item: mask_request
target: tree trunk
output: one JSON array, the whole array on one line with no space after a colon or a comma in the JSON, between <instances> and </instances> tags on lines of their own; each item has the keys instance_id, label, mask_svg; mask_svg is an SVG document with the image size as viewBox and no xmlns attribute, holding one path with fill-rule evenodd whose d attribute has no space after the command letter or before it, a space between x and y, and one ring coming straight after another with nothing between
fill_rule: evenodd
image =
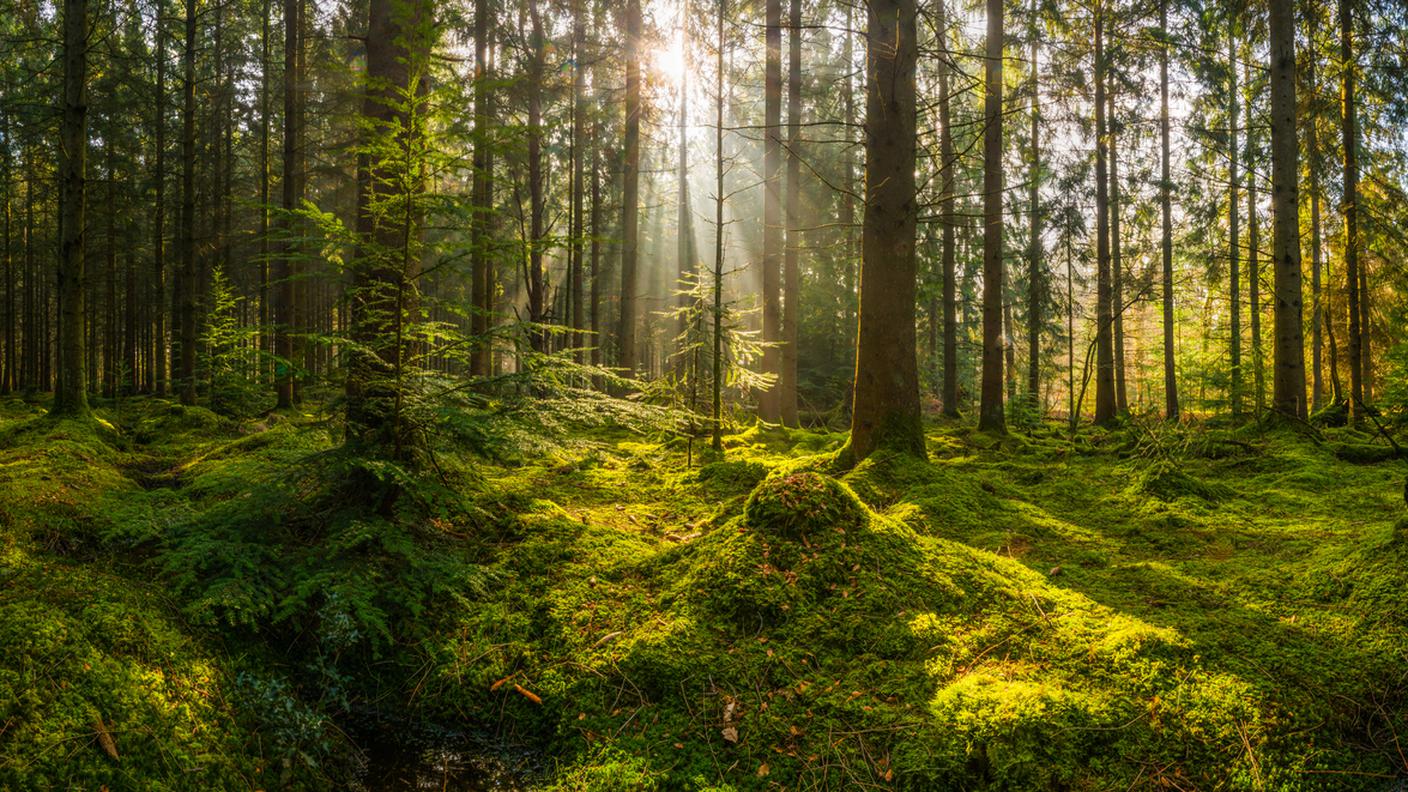
<instances>
[{"instance_id":1,"label":"tree trunk","mask_svg":"<svg viewBox=\"0 0 1408 792\"><path fill-rule=\"evenodd\" d=\"M882 447L923 457L925 452L920 409L915 340L917 195L915 181L916 94L915 75L917 56L915 0L871 0L868 9L867 42L867 109L865 125L867 171L860 300L851 437L842 459L854 463Z\"/></svg>"},{"instance_id":2,"label":"tree trunk","mask_svg":"<svg viewBox=\"0 0 1408 792\"><path fill-rule=\"evenodd\" d=\"M491 343L488 337L493 311L493 267L487 231L492 204L492 183L490 177L493 141L490 137L490 125L493 121L492 97L489 85L488 53L491 42L493 14L488 0L474 0L475 38L474 130L473 171L471 190L472 211L471 224L471 263L472 277L471 292L472 314L470 325L474 339L470 361L470 375L482 377L490 375Z\"/></svg>"},{"instance_id":3,"label":"tree trunk","mask_svg":"<svg viewBox=\"0 0 1408 792\"><path fill-rule=\"evenodd\" d=\"M765 0L764 141L763 181L764 185L762 275L762 340L766 345L762 353L761 371L779 378L773 386L759 395L758 411L763 420L775 422L781 418L781 359L782 327L780 285L784 242L781 193L782 170L781 115L782 96L781 51L781 0Z\"/></svg>"},{"instance_id":4,"label":"tree trunk","mask_svg":"<svg viewBox=\"0 0 1408 792\"><path fill-rule=\"evenodd\" d=\"M1094 106L1096 126L1096 159L1097 283L1097 316L1096 339L1097 362L1095 423L1106 426L1114 421L1117 414L1115 383L1115 360L1111 325L1113 320L1108 189L1106 151L1108 143L1105 113L1106 101L1105 93L1104 10L1097 7L1095 14L1094 57Z\"/></svg>"},{"instance_id":5,"label":"tree trunk","mask_svg":"<svg viewBox=\"0 0 1408 792\"><path fill-rule=\"evenodd\" d=\"M1273 406L1279 413L1307 418L1304 355L1301 255L1299 240L1299 162L1297 141L1294 3L1290 0L1270 0L1270 50L1274 290L1275 294Z\"/></svg>"},{"instance_id":6,"label":"tree trunk","mask_svg":"<svg viewBox=\"0 0 1408 792\"><path fill-rule=\"evenodd\" d=\"M527 76L528 105L527 112L527 146L530 217L527 284L529 321L537 326L548 321L547 310L546 279L544 270L546 201L543 171L541 113L545 37L537 0L529 0L527 5L531 23L529 46L531 53ZM529 334L533 345L538 352L547 351L547 330L538 326Z\"/></svg>"},{"instance_id":7,"label":"tree trunk","mask_svg":"<svg viewBox=\"0 0 1408 792\"><path fill-rule=\"evenodd\" d=\"M1122 254L1121 211L1121 190L1118 167L1118 126L1114 96L1107 88L1108 111L1106 119L1108 144L1109 177L1108 210L1110 215L1111 299L1116 410L1120 413L1128 413L1125 355L1125 342L1123 316L1125 304L1124 291L1124 266Z\"/></svg>"},{"instance_id":8,"label":"tree trunk","mask_svg":"<svg viewBox=\"0 0 1408 792\"><path fill-rule=\"evenodd\" d=\"M302 162L303 148L302 110L304 77L300 69L301 60L303 0L284 0L285 43L283 140L281 194L281 230L284 237L274 264L274 307L275 384L277 407L282 410L292 407L294 400L295 316L297 256L298 247L295 241L297 223L292 214L301 204Z\"/></svg>"},{"instance_id":9,"label":"tree trunk","mask_svg":"<svg viewBox=\"0 0 1408 792\"><path fill-rule=\"evenodd\" d=\"M952 120L950 110L950 78L951 64L947 46L949 37L945 7L947 0L939 0L936 10L940 16L937 27L943 46L938 56L938 77L940 128L940 178L941 250L943 318L943 363L942 408L946 416L954 418L959 416L958 400L957 343L958 326L957 315L955 180L955 168L956 160L952 135Z\"/></svg>"},{"instance_id":10,"label":"tree trunk","mask_svg":"<svg viewBox=\"0 0 1408 792\"><path fill-rule=\"evenodd\" d=\"M1168 0L1160 0L1160 123L1161 161L1160 200L1161 205L1162 303L1165 406L1165 415L1168 420L1178 421L1180 413L1176 373L1174 335L1173 257L1171 198L1172 183L1171 174L1169 101L1169 51Z\"/></svg>"},{"instance_id":11,"label":"tree trunk","mask_svg":"<svg viewBox=\"0 0 1408 792\"><path fill-rule=\"evenodd\" d=\"M1352 0L1339 0L1340 54L1343 65L1342 92L1343 198L1342 212L1345 226L1344 257L1348 320L1348 349L1350 384L1349 418L1351 422L1358 422L1365 398L1362 350L1364 346L1360 304L1359 218L1358 205L1358 146L1356 77L1357 65L1355 57L1353 34Z\"/></svg>"},{"instance_id":12,"label":"tree trunk","mask_svg":"<svg viewBox=\"0 0 1408 792\"><path fill-rule=\"evenodd\" d=\"M1228 58L1230 86L1228 91L1229 109L1229 252L1230 326L1229 330L1230 388L1230 407L1233 418L1240 417L1242 410L1241 319L1240 252L1239 219L1240 186L1239 163L1241 155L1238 139L1238 125L1239 105L1238 98L1236 44L1235 33L1229 29Z\"/></svg>"},{"instance_id":13,"label":"tree trunk","mask_svg":"<svg viewBox=\"0 0 1408 792\"><path fill-rule=\"evenodd\" d=\"M793 427L799 426L798 405L798 346L800 307L800 258L802 246L802 233L800 228L802 91L801 60L802 25L801 0L790 0L789 29L788 118L788 138L786 164L787 190L785 214L786 220L786 246L783 277L782 333L780 354L779 417L783 424Z\"/></svg>"},{"instance_id":14,"label":"tree trunk","mask_svg":"<svg viewBox=\"0 0 1408 792\"><path fill-rule=\"evenodd\" d=\"M625 13L626 69L625 126L623 144L622 234L620 318L618 338L619 366L627 376L634 376L637 368L636 321L638 299L637 286L641 89L640 59L641 55L641 10L639 0L627 0Z\"/></svg>"},{"instance_id":15,"label":"tree trunk","mask_svg":"<svg viewBox=\"0 0 1408 792\"><path fill-rule=\"evenodd\" d=\"M723 352L723 307L722 290L724 270L724 236L725 164L723 152L725 67L725 25L727 13L727 0L719 0L717 17L716 84L715 110L716 114L715 137L715 245L712 278L712 401L711 446L716 454L723 455L722 432L722 396L725 367Z\"/></svg>"},{"instance_id":16,"label":"tree trunk","mask_svg":"<svg viewBox=\"0 0 1408 792\"><path fill-rule=\"evenodd\" d=\"M60 239L57 287L60 334L58 376L52 415L66 417L84 417L88 412L85 363L85 240L87 121L87 64L88 0L63 0L63 91L58 170L60 197Z\"/></svg>"},{"instance_id":17,"label":"tree trunk","mask_svg":"<svg viewBox=\"0 0 1408 792\"><path fill-rule=\"evenodd\" d=\"M1040 112L1040 83L1039 79L1040 45L1039 35L1034 34L1031 49L1031 151L1029 197L1030 236L1027 328L1028 338L1028 367L1027 386L1029 407L1035 414L1041 415L1043 403L1040 392L1040 375L1042 323L1042 299L1046 289L1041 237L1042 225L1040 198L1041 169ZM1034 32L1040 7L1033 1Z\"/></svg>"},{"instance_id":18,"label":"tree trunk","mask_svg":"<svg viewBox=\"0 0 1408 792\"><path fill-rule=\"evenodd\" d=\"M1004 12L1002 0L988 0L985 67L984 186L983 287L982 302L983 326L982 377L979 428L988 431L1005 432L1003 404L1003 290L1004 286L1002 132Z\"/></svg>"},{"instance_id":19,"label":"tree trunk","mask_svg":"<svg viewBox=\"0 0 1408 792\"><path fill-rule=\"evenodd\" d=\"M167 370L168 357L167 336L165 243L166 121L166 29L163 18L166 5L165 0L157 0L155 11L156 43L157 47L154 130L154 170L153 245L152 286L154 305L152 311L152 340L151 349L153 373L153 388L156 395L163 396L167 393Z\"/></svg>"},{"instance_id":20,"label":"tree trunk","mask_svg":"<svg viewBox=\"0 0 1408 792\"><path fill-rule=\"evenodd\" d=\"M585 361L583 350L585 339L582 333L584 326L583 288L584 284L584 182L586 175L587 144L586 123L587 108L585 59L586 39L586 22L582 0L573 0L573 88L571 157L572 161L571 226L571 240L569 284L571 305L571 326L570 345L575 351L574 358L579 364Z\"/></svg>"},{"instance_id":21,"label":"tree trunk","mask_svg":"<svg viewBox=\"0 0 1408 792\"><path fill-rule=\"evenodd\" d=\"M1264 361L1261 330L1262 304L1260 285L1260 234L1256 158L1258 153L1255 132L1256 126L1253 122L1254 108L1253 76L1248 63L1245 78L1247 92L1246 166L1248 203L1248 303L1252 351L1254 400L1255 412L1258 417L1265 411L1265 394Z\"/></svg>"},{"instance_id":22,"label":"tree trunk","mask_svg":"<svg viewBox=\"0 0 1408 792\"><path fill-rule=\"evenodd\" d=\"M427 69L433 38L428 0L370 0L368 19L366 83L362 112L375 154L363 154L358 167L357 245L351 297L351 335L356 347L350 356L346 384L347 440L370 453L402 461L413 461L415 440L403 417L410 344L405 331L415 311L419 265L420 211L416 204L425 176L421 139L425 126L422 98L428 82Z\"/></svg>"},{"instance_id":23,"label":"tree trunk","mask_svg":"<svg viewBox=\"0 0 1408 792\"><path fill-rule=\"evenodd\" d=\"M195 55L197 44L197 19L196 0L185 0L185 39L183 47L182 152L182 189L179 249L180 260L177 294L177 365L172 377L179 381L178 393L183 404L194 404L196 397L195 371L197 334L196 319L196 303L198 287L196 283L195 238L196 208L194 170L196 165L195 150Z\"/></svg>"}]
</instances>

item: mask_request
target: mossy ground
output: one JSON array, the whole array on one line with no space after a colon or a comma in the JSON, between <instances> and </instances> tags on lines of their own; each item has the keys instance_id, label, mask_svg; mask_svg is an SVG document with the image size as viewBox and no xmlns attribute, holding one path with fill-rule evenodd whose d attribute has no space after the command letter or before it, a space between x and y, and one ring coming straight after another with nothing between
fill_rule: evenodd
<instances>
[{"instance_id":1,"label":"mossy ground","mask_svg":"<svg viewBox=\"0 0 1408 792\"><path fill-rule=\"evenodd\" d=\"M433 486L381 513L365 514L334 497L347 465L314 414L238 423L155 399L99 410L100 425L53 424L19 401L0 406L0 645L0 787L331 788L355 781L354 744L339 732L364 715L488 736L495 745L521 747L522 787L557 789L978 788L1013 789L1380 789L1407 775L1408 535L1401 526L1404 463L1341 450L1373 441L1345 428L1323 441L1290 431L1130 428L1068 437L1048 427L999 440L954 423L931 426L928 462L878 456L845 473L832 469L844 434L755 428L727 438L727 458L687 467L682 444L600 432L561 452L505 467L443 453Z\"/></svg>"}]
</instances>

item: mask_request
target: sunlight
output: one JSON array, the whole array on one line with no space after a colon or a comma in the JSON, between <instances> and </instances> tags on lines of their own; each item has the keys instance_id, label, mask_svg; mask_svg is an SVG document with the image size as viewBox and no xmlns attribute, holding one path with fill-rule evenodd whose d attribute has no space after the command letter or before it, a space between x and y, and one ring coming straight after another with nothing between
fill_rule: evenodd
<instances>
[{"instance_id":1,"label":"sunlight","mask_svg":"<svg viewBox=\"0 0 1408 792\"><path fill-rule=\"evenodd\" d=\"M666 82L672 86L677 86L682 82L687 66L687 60L681 36L676 35L664 46L653 49L649 56L649 68L661 81Z\"/></svg>"}]
</instances>

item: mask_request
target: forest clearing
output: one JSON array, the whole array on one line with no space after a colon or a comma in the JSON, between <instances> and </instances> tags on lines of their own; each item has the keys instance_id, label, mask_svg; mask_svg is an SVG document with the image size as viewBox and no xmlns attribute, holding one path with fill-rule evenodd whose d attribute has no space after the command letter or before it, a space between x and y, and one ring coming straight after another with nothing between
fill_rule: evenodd
<instances>
[{"instance_id":1,"label":"forest clearing","mask_svg":"<svg viewBox=\"0 0 1408 792\"><path fill-rule=\"evenodd\" d=\"M0 792L36 790L586 790L1408 790L1408 92L1408 4L1393 0L0 0Z\"/></svg>"}]
</instances>

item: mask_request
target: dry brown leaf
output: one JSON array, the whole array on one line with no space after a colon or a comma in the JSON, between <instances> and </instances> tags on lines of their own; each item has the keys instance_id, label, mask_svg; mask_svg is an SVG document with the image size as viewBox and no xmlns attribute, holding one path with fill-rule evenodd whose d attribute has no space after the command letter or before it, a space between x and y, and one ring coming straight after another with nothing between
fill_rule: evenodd
<instances>
[{"instance_id":1,"label":"dry brown leaf","mask_svg":"<svg viewBox=\"0 0 1408 792\"><path fill-rule=\"evenodd\" d=\"M119 760L119 754L114 739L102 719L98 718L94 723L98 742L105 753L113 760Z\"/></svg>"}]
</instances>

